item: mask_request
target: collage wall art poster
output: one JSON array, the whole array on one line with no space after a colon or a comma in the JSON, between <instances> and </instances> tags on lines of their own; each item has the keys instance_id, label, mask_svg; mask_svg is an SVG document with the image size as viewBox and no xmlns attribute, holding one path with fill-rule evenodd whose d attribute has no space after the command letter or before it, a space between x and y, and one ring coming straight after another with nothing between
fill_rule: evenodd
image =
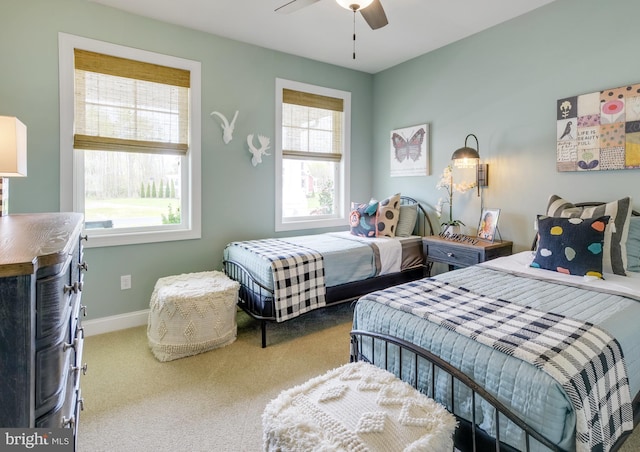
<instances>
[{"instance_id":1,"label":"collage wall art poster","mask_svg":"<svg viewBox=\"0 0 640 452\"><path fill-rule=\"evenodd\" d=\"M640 83L557 100L557 172L592 170L590 171L640 168Z\"/></svg>"},{"instance_id":2,"label":"collage wall art poster","mask_svg":"<svg viewBox=\"0 0 640 452\"><path fill-rule=\"evenodd\" d=\"M429 131L428 124L423 124L404 128L393 130L390 137L390 176L424 176L429 174L429 150L428 146L429 140Z\"/></svg>"}]
</instances>

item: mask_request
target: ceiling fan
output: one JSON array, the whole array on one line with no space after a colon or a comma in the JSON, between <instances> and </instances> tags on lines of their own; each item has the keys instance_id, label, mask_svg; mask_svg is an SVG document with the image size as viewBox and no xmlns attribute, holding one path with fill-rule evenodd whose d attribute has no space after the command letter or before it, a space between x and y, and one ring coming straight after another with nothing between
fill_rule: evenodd
<instances>
[{"instance_id":1,"label":"ceiling fan","mask_svg":"<svg viewBox=\"0 0 640 452\"><path fill-rule=\"evenodd\" d=\"M339 5L355 13L359 11L371 29L375 30L383 27L387 25L388 21L380 0L335 0ZM280 13L290 13L308 6L321 0L291 0L274 10Z\"/></svg>"}]
</instances>

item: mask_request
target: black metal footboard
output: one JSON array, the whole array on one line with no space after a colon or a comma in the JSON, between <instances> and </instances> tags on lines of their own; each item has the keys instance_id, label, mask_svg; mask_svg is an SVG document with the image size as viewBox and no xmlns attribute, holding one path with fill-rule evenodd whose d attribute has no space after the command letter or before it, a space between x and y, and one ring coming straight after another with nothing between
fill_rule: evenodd
<instances>
[{"instance_id":1,"label":"black metal footboard","mask_svg":"<svg viewBox=\"0 0 640 452\"><path fill-rule=\"evenodd\" d=\"M274 292L256 280L246 268L234 261L224 260L223 263L225 274L230 278L240 283L238 299L238 305L255 319L260 320L261 326L261 338L262 348L266 347L266 321L275 320Z\"/></svg>"},{"instance_id":2,"label":"black metal footboard","mask_svg":"<svg viewBox=\"0 0 640 452\"><path fill-rule=\"evenodd\" d=\"M448 410L455 415L459 422L454 438L456 449L463 451L508 451L523 450L530 451L534 441L537 450L563 451L560 448L523 421L503 404L467 375L427 350L401 339L381 334L358 330L352 330L351 335L351 361L367 361L379 367L390 371L426 395L445 405ZM476 414L478 403L488 404L493 408L495 436L488 434L479 424ZM509 445L501 437L501 421L508 420L523 432L524 444L516 446Z\"/></svg>"}]
</instances>

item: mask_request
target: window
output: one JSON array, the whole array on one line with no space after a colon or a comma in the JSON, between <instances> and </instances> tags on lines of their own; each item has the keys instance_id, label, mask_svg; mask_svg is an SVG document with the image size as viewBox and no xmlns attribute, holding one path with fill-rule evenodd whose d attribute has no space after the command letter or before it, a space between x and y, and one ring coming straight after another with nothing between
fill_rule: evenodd
<instances>
[{"instance_id":1,"label":"window","mask_svg":"<svg viewBox=\"0 0 640 452\"><path fill-rule=\"evenodd\" d=\"M71 210L85 214L85 229L90 231L92 240L86 246L115 245L200 238L200 63L60 33L61 165L61 210Z\"/></svg>"},{"instance_id":2,"label":"window","mask_svg":"<svg viewBox=\"0 0 640 452\"><path fill-rule=\"evenodd\" d=\"M276 231L336 226L346 225L349 189L350 93L281 79L276 79Z\"/></svg>"}]
</instances>

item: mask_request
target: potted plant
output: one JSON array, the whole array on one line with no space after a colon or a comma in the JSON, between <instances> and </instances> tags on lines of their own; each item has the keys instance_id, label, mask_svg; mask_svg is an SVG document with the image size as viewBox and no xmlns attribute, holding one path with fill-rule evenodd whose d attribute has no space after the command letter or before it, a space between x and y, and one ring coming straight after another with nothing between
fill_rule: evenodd
<instances>
[{"instance_id":1,"label":"potted plant","mask_svg":"<svg viewBox=\"0 0 640 452\"><path fill-rule=\"evenodd\" d=\"M460 234L460 226L467 226L461 221L453 218L453 195L455 192L460 193L464 193L470 190L476 186L475 182L464 182L457 184L453 183L452 167L448 164L444 169L439 181L436 185L437 190L445 189L447 193L446 198L439 198L436 208L436 213L438 218L442 218L443 208L444 204L448 204L448 218L441 222L442 232L450 234Z\"/></svg>"}]
</instances>

